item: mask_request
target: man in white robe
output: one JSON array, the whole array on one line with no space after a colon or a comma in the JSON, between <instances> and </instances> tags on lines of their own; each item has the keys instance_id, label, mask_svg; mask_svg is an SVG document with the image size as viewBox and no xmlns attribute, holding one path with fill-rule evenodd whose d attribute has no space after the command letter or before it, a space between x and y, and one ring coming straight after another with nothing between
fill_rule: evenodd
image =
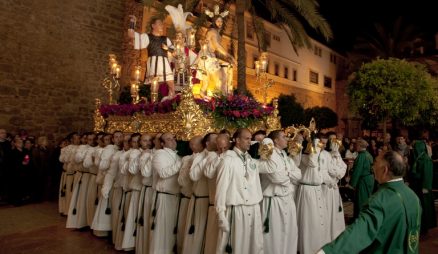
<instances>
[{"instance_id":1,"label":"man in white robe","mask_svg":"<svg viewBox=\"0 0 438 254\"><path fill-rule=\"evenodd\" d=\"M74 156L78 147L80 144L80 136L76 133L71 133L70 136L70 144L67 146L61 149L60 162L64 163L63 168L63 172L61 178L60 186L59 205L59 212L64 215L68 215L68 212L73 191L73 184L75 172L73 164L74 162Z\"/></svg>"},{"instance_id":2,"label":"man in white robe","mask_svg":"<svg viewBox=\"0 0 438 254\"><path fill-rule=\"evenodd\" d=\"M203 137L201 136L194 136L189 142L189 146L193 154L182 157L182 163L178 178L178 182L180 186L181 196L178 215L178 221L177 244L177 249L178 253L182 253L182 249L184 241L184 239L188 233L186 229L186 223L188 208L191 197L193 193L193 182L190 178L189 174L194 159L197 154L203 151L202 141Z\"/></svg>"},{"instance_id":3,"label":"man in white robe","mask_svg":"<svg viewBox=\"0 0 438 254\"><path fill-rule=\"evenodd\" d=\"M319 250L322 246L330 241L328 234L328 226L326 205L322 191L322 186L323 180L319 165L318 159L321 151L321 147L315 146L315 153L303 154L300 166L302 173L302 177L301 184L298 190L297 197L297 219L299 231L298 240L298 249L301 254L312 254ZM318 144L320 140L316 139L314 143Z\"/></svg>"},{"instance_id":4,"label":"man in white robe","mask_svg":"<svg viewBox=\"0 0 438 254\"><path fill-rule=\"evenodd\" d=\"M178 211L180 187L178 183L178 174L181 167L181 158L177 155L176 146L177 145L174 134L169 133L165 133L160 138L163 149L158 150L154 155L152 160L153 182L153 187L156 192L152 209L151 227L150 248L150 253L161 254L166 253L172 253L175 248L176 251L177 215Z\"/></svg>"},{"instance_id":5,"label":"man in white robe","mask_svg":"<svg viewBox=\"0 0 438 254\"><path fill-rule=\"evenodd\" d=\"M239 129L234 133L235 146L233 150L227 151L223 159L218 167L217 184L217 188L215 200L216 210L218 214L218 224L220 229L217 248L217 253L259 254L263 253L263 243L262 222L259 203L263 199L257 164L248 153L251 142L251 132L247 129Z\"/></svg>"},{"instance_id":6,"label":"man in white robe","mask_svg":"<svg viewBox=\"0 0 438 254\"><path fill-rule=\"evenodd\" d=\"M217 246L218 232L219 232L217 215L214 203L215 202L216 190L217 168L225 154L225 152L229 150L230 144L229 136L225 134L219 134L216 139L217 151L216 153L210 153L208 157L204 159L205 163L204 170L204 175L208 178L209 200L209 205L206 230L205 231L205 244L204 253L207 254L216 252Z\"/></svg>"},{"instance_id":7,"label":"man in white robe","mask_svg":"<svg viewBox=\"0 0 438 254\"><path fill-rule=\"evenodd\" d=\"M296 214L296 208L294 200L294 190L291 178L298 182L301 178L301 171L287 155L284 150L287 146L287 140L283 131L279 130L275 130L270 133L268 138L262 141L262 146L267 145L274 145L272 155L261 155L259 166L260 168L262 188L263 192L262 215L264 230L264 252L277 254L297 253L298 233Z\"/></svg>"},{"instance_id":8,"label":"man in white robe","mask_svg":"<svg viewBox=\"0 0 438 254\"><path fill-rule=\"evenodd\" d=\"M96 155L95 160L96 158L95 164L98 164L98 172L96 178L96 183L102 186L97 207L94 216L91 228L93 229L93 234L99 237L106 237L112 229L111 220L112 216L114 216L115 208L111 205L110 196L110 192L113 187L113 182L115 173L111 172L118 169L113 169L113 161L117 161L118 166L118 155L115 159L115 154L121 149L123 140L123 134L117 130L112 136L112 141L114 144L109 143L111 135L104 135L104 148L102 151L100 156ZM107 175L111 173L111 175Z\"/></svg>"},{"instance_id":9,"label":"man in white robe","mask_svg":"<svg viewBox=\"0 0 438 254\"><path fill-rule=\"evenodd\" d=\"M326 183L325 188L326 193L325 193L327 208L328 210L329 234L331 241L335 239L340 234L345 230L345 223L343 207L342 201L339 190L338 185L339 180L343 178L346 172L347 166L343 160L339 152L340 145L335 141L337 136L333 133L334 134L329 135L328 140L326 144L326 151L330 156L327 157L328 161L327 166L328 164L327 172L328 176L326 176L324 182ZM324 185L323 190L324 192Z\"/></svg>"},{"instance_id":10,"label":"man in white robe","mask_svg":"<svg viewBox=\"0 0 438 254\"><path fill-rule=\"evenodd\" d=\"M188 208L185 232L183 248L182 253L187 253L199 254L203 253L204 240L209 204L209 198L208 181L204 174L205 159L212 154L216 154L217 147L216 144L216 140L217 134L213 133L207 133L202 140L203 151L195 155L191 166L189 175L191 180L193 181L193 193Z\"/></svg>"}]
</instances>

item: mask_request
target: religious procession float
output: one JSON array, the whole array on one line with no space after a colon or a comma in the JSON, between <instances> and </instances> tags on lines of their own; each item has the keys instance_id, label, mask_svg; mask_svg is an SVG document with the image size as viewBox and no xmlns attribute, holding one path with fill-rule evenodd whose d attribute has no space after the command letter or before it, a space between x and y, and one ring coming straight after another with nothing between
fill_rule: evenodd
<instances>
[{"instance_id":1,"label":"religious procession float","mask_svg":"<svg viewBox=\"0 0 438 254\"><path fill-rule=\"evenodd\" d=\"M233 130L243 127L248 128L252 131L259 130L273 130L281 128L278 112L278 101L274 98L270 104L260 103L250 96L239 94L234 91L232 83L233 67L237 61L221 46L221 36L219 32L223 25L223 19L230 13L226 11L220 12L219 6L214 6L213 10L206 9L205 13L211 20L211 26L204 35L200 35L190 26L186 20L191 13L184 12L181 5L177 7L169 5L165 7L171 18L176 31L174 41L163 35L163 25L162 20L152 18L150 22L152 30L150 34L134 32L136 18L132 16L128 33L133 40L135 49L148 49L148 56L144 81L140 79L142 66L137 66L135 70L135 82L131 83L130 91L131 103L114 103L113 95L121 90L119 82L121 67L117 62L115 55L110 55L109 60L110 75L106 78L102 84L109 93L109 104L101 104L100 100L96 98L96 108L94 118L94 131L100 131L112 132L118 130L132 133L137 132L146 133L171 132L175 134L177 139L186 141L195 136L223 129ZM268 62L267 53L262 53L259 61L256 62L256 72L257 78L261 78L265 75ZM269 80L265 92L269 85Z\"/></svg>"}]
</instances>

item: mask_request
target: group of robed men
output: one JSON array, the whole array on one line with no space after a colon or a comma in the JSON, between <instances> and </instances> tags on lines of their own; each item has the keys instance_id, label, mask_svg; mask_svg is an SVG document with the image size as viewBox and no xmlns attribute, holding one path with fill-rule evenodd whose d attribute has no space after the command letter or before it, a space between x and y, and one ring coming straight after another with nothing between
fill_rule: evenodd
<instances>
[{"instance_id":1,"label":"group of robed men","mask_svg":"<svg viewBox=\"0 0 438 254\"><path fill-rule=\"evenodd\" d=\"M96 236L106 236L112 230L112 240L117 250L133 250L137 253L295 253L299 252L303 254L320 252L333 253L353 253L368 248L384 253L405 240L404 236L411 221L406 219L398 234L398 238L386 236L391 229L381 232L381 227L385 228L386 214L373 212L382 200L375 198L377 205L366 205L356 222L345 231L343 207L337 183L344 175L347 167L339 154L339 145L326 136L314 140L324 145L315 145L315 153L286 154L288 140L283 130L272 131L260 144L274 147L270 154L257 160L250 157L251 133L248 129L237 129L232 138L226 132L221 134L211 133L191 139L189 143L192 154L181 158L176 151L177 143L173 134L169 133L158 134L153 137L148 134L102 134L97 137L98 145L94 146L95 134L91 133L81 139L77 134L72 136L70 145L62 149L60 159L65 164L60 186L59 212L67 216L67 228L81 228L90 226ZM399 209L396 219L402 218L404 214L415 215L405 206L406 211ZM354 245L354 236L362 239L359 245ZM374 225L372 233L366 232L368 224ZM406 192L394 192L403 198ZM409 246L415 246L415 238Z\"/></svg>"}]
</instances>

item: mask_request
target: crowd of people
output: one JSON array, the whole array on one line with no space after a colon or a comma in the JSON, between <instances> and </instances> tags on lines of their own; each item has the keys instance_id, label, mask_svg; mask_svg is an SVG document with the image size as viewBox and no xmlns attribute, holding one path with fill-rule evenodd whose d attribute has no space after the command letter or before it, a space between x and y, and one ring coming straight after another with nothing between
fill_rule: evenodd
<instances>
[{"instance_id":1,"label":"crowd of people","mask_svg":"<svg viewBox=\"0 0 438 254\"><path fill-rule=\"evenodd\" d=\"M66 144L66 140L55 147L49 143L48 136L41 136L37 137L30 135L24 129L20 130L14 135L10 134L4 129L0 129L0 201L3 205L9 203L17 206L32 202L40 202L50 200L57 200L57 191L59 184L59 180L62 170L62 165L59 161L59 156L61 147Z\"/></svg>"},{"instance_id":2,"label":"crowd of people","mask_svg":"<svg viewBox=\"0 0 438 254\"><path fill-rule=\"evenodd\" d=\"M67 217L66 227L76 229L90 228L96 237L110 237L115 249L143 253L347 253L363 251L379 251L387 253L399 249L418 251L418 236L420 225L410 218L421 216L421 232L436 226L432 189L433 169L431 156L436 156L436 146L431 146L426 135L408 145L403 137L397 137L392 145L389 137L370 144L363 138L347 140L333 132L319 133L314 140L300 133L291 141L281 129L267 134L263 130L253 134L247 129L238 129L233 135L227 130L194 137L188 142L177 142L173 133L145 134L128 134L117 131L113 133L72 133L54 150L49 148L45 137L33 138L23 134L7 137L6 130L0 129L2 182L7 171L12 180L2 194L18 205L27 200L40 201L49 198L50 193L58 193L59 212ZM354 221L346 231L341 186L354 192ZM412 245L406 246L406 236L412 241ZM404 217L406 223L396 227ZM353 245L352 238L360 240ZM59 189L53 190L55 183ZM305 149L310 145L313 149Z\"/></svg>"}]
</instances>

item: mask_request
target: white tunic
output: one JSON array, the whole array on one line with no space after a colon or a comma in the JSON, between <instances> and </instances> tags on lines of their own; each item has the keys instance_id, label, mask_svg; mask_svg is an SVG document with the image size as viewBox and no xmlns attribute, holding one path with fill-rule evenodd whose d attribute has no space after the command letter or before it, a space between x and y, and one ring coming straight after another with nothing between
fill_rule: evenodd
<instances>
[{"instance_id":1,"label":"white tunic","mask_svg":"<svg viewBox=\"0 0 438 254\"><path fill-rule=\"evenodd\" d=\"M243 154L239 149L235 148L233 150L227 151L221 163L218 168L217 187L215 202L217 214L225 212L225 215L228 219L230 227L230 232L220 232L218 238L217 253L224 253L227 245L231 245L233 253L250 254L258 254L263 253L263 239L261 217L259 204L262 199L262 193L257 165L248 153Z\"/></svg>"},{"instance_id":2,"label":"white tunic","mask_svg":"<svg viewBox=\"0 0 438 254\"><path fill-rule=\"evenodd\" d=\"M159 254L166 253L173 253L173 248L176 247L176 234L173 233L177 231L177 215L179 203L179 199L180 187L177 180L179 171L181 166L181 158L175 153L177 152L168 148L164 148L155 152L152 160L153 182L153 187L156 191L154 198L153 211L156 211L155 216L152 217L151 228L154 228L151 232L150 253Z\"/></svg>"},{"instance_id":3,"label":"white tunic","mask_svg":"<svg viewBox=\"0 0 438 254\"><path fill-rule=\"evenodd\" d=\"M73 148L73 145L69 145L61 149L60 154L59 161L64 164L63 165L63 171L61 175L59 190L58 210L60 214L66 215L68 211L68 207L66 203L67 201L66 197L67 185L67 173L68 163L69 163L68 159L70 156L71 149Z\"/></svg>"},{"instance_id":4,"label":"white tunic","mask_svg":"<svg viewBox=\"0 0 438 254\"><path fill-rule=\"evenodd\" d=\"M209 202L208 181L204 174L204 168L205 164L204 159L206 159L210 152L206 150L195 155L190 169L189 176L193 183L193 194L190 200L187 214L184 241L182 253L189 253L198 254L203 253L204 238L207 221Z\"/></svg>"},{"instance_id":5,"label":"white tunic","mask_svg":"<svg viewBox=\"0 0 438 254\"><path fill-rule=\"evenodd\" d=\"M217 167L222 159L224 154L219 155L216 153L210 153L205 160L204 175L208 178L209 198L209 204L207 224L207 228L205 234L205 244L204 253L207 254L216 252L217 246L218 233L219 233L217 213L215 208L214 203L216 191Z\"/></svg>"},{"instance_id":6,"label":"white tunic","mask_svg":"<svg viewBox=\"0 0 438 254\"><path fill-rule=\"evenodd\" d=\"M262 204L262 215L264 230L264 253L283 254L297 252L298 234L298 230L296 216L296 208L293 196L294 190L291 178L295 181L301 177L301 173L300 169L296 167L292 159L287 156L285 152L275 147L273 153L268 160L260 160L259 163L264 200Z\"/></svg>"},{"instance_id":7,"label":"white tunic","mask_svg":"<svg viewBox=\"0 0 438 254\"><path fill-rule=\"evenodd\" d=\"M312 254L317 252L322 246L330 241L328 234L327 211L325 201L322 192L321 184L324 183L319 168L318 162L319 150L317 154L303 155L300 167L303 173L300 187L299 187L297 195L297 219L299 231L298 242L298 248L300 253L305 254Z\"/></svg>"},{"instance_id":8,"label":"white tunic","mask_svg":"<svg viewBox=\"0 0 438 254\"><path fill-rule=\"evenodd\" d=\"M98 166L98 172L96 178L96 184L101 186L98 204L94 216L92 225L93 233L97 236L104 236L108 235L108 232L112 230L111 219L114 216L116 209L112 207L111 200L111 192L113 185L114 178L117 173L119 156L122 151L118 151L118 147L114 145L108 145L104 148L98 148L96 151L94 164Z\"/></svg>"},{"instance_id":9,"label":"white tunic","mask_svg":"<svg viewBox=\"0 0 438 254\"><path fill-rule=\"evenodd\" d=\"M137 234L136 239L135 250L136 254L145 254L149 253L150 219L153 193L152 184L152 171L151 166L152 150L143 150L139 160L139 167L142 178L142 188L140 194L138 213L137 228Z\"/></svg>"},{"instance_id":10,"label":"white tunic","mask_svg":"<svg viewBox=\"0 0 438 254\"><path fill-rule=\"evenodd\" d=\"M88 184L90 176L87 172L89 170L84 168L83 163L87 151L90 146L82 144L78 148L74 156L74 161L76 173L74 183L74 187L66 224L66 228L82 228L88 226L87 219L87 206L86 204L88 192Z\"/></svg>"},{"instance_id":11,"label":"white tunic","mask_svg":"<svg viewBox=\"0 0 438 254\"><path fill-rule=\"evenodd\" d=\"M339 152L335 151L337 152L325 153L329 156L326 157L328 161L327 166L327 173L328 175L324 178L325 186L323 186L323 192L325 189L325 193L327 208L328 209L329 235L330 239L333 240L341 233L345 230L345 224L343 208L342 201L337 183L344 176L346 172L347 166L340 156Z\"/></svg>"},{"instance_id":12,"label":"white tunic","mask_svg":"<svg viewBox=\"0 0 438 254\"><path fill-rule=\"evenodd\" d=\"M86 203L87 209L86 208L87 214L87 224L91 227L98 202L98 198L99 188L96 182L96 177L98 169L94 163L97 147L92 147L90 146L87 150L84 161L83 160L83 165L86 170L87 174L89 174L90 178L88 182L87 191Z\"/></svg>"},{"instance_id":13,"label":"white tunic","mask_svg":"<svg viewBox=\"0 0 438 254\"><path fill-rule=\"evenodd\" d=\"M182 249L184 240L187 234L186 227L188 208L191 197L193 193L193 181L191 180L189 175L193 160L197 153L193 153L195 154L184 156L182 159L182 163L178 178L178 182L181 187L180 189L181 193L181 201L179 209L178 222L177 246L178 253L182 253Z\"/></svg>"}]
</instances>

